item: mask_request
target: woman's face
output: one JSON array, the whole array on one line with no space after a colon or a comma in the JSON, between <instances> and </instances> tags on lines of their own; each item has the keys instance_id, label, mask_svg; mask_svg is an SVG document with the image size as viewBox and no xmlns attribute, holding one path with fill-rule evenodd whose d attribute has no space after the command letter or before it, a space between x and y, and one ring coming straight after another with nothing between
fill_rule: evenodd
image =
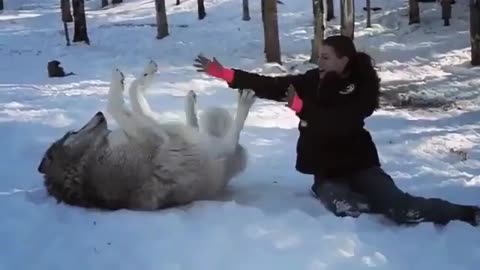
<instances>
[{"instance_id":1,"label":"woman's face","mask_svg":"<svg viewBox=\"0 0 480 270\"><path fill-rule=\"evenodd\" d=\"M333 47L326 45L320 46L319 55L319 61L318 65L319 67L320 77L323 78L326 73L332 71L337 72L339 75L343 73L345 67L348 62L348 58L345 56L338 58Z\"/></svg>"}]
</instances>

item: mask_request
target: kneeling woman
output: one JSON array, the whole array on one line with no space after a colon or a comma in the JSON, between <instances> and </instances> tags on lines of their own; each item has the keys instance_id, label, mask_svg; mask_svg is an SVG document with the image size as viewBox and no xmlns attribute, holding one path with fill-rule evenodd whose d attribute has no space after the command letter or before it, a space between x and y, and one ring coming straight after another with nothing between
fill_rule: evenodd
<instances>
[{"instance_id":1,"label":"kneeling woman","mask_svg":"<svg viewBox=\"0 0 480 270\"><path fill-rule=\"evenodd\" d=\"M214 57L213 61L201 56L197 57L195 66L201 71L226 81L231 89L253 89L258 97L278 101L287 101L290 108L294 110L300 119L299 128L300 134L297 145L296 169L302 173L314 175L313 193L322 201L326 208L338 216L357 216L362 213L381 213L400 224L424 222L433 222L439 224L446 224L452 220L461 220L475 226L480 224L480 208L476 206L459 205L435 198L430 199L413 196L400 190L389 175L382 169L376 147L369 132L364 128L364 120L373 114L379 105L379 78L373 66L371 56L357 51L353 41L347 37L339 35L326 38L321 49L319 67L308 71L303 74L271 77L223 67Z\"/></svg>"}]
</instances>

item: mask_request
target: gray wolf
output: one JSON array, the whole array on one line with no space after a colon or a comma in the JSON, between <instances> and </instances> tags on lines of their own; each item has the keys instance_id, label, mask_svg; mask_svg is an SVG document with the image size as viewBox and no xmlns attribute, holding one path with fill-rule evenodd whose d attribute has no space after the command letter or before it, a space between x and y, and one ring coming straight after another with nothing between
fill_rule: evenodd
<instances>
[{"instance_id":1,"label":"gray wolf","mask_svg":"<svg viewBox=\"0 0 480 270\"><path fill-rule=\"evenodd\" d=\"M151 61L146 66L142 75L137 76L130 86L129 91L131 109L127 108L124 101L125 81L123 73L118 69L113 70L107 102L107 111L117 123L120 128L109 131L106 118L102 112L96 113L87 124L77 131L69 131L49 146L38 167L38 171L43 174L45 187L48 193L60 202L88 208L152 210L188 204L196 200L210 199L219 194L234 177L240 174L247 168L247 150L238 142L250 109L256 100L253 92L249 90L239 92L235 118L233 118L225 108L215 107L207 109L197 118L197 97L194 91L189 91L185 100L186 122L162 122L156 119L144 95L157 69L156 63Z\"/></svg>"}]
</instances>

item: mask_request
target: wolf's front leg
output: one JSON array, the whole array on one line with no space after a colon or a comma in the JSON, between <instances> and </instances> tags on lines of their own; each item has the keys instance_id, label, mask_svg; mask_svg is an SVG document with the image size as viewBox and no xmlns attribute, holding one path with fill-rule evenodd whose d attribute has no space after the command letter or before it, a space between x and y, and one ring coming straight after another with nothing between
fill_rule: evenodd
<instances>
[{"instance_id":1,"label":"wolf's front leg","mask_svg":"<svg viewBox=\"0 0 480 270\"><path fill-rule=\"evenodd\" d=\"M131 138L138 138L138 123L132 113L127 108L124 101L123 94L125 86L124 85L124 74L118 69L114 69L112 75L108 97L107 106L107 110L118 124L121 129Z\"/></svg>"},{"instance_id":2,"label":"wolf's front leg","mask_svg":"<svg viewBox=\"0 0 480 270\"><path fill-rule=\"evenodd\" d=\"M187 94L185 101L185 107L186 121L187 125L196 128L194 129L198 129L198 121L196 107L197 98L196 93L192 90L190 90Z\"/></svg>"}]
</instances>

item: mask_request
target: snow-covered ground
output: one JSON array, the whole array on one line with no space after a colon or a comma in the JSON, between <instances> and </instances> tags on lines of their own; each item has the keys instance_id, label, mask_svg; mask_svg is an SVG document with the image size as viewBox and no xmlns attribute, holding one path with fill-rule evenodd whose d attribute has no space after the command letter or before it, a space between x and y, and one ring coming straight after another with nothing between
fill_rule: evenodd
<instances>
[{"instance_id":1,"label":"snow-covered ground","mask_svg":"<svg viewBox=\"0 0 480 270\"><path fill-rule=\"evenodd\" d=\"M208 16L202 22L196 19L196 0L185 0L177 7L172 0L167 1L171 36L163 40L155 40L153 0L124 0L124 4L100 10L100 0L87 1L87 19L91 45L75 44L66 48L57 0L4 0L6 10L0 13L0 156L0 270L61 269L159 269L163 270L266 269L426 269L480 269L480 229L456 221L440 229L429 223L407 228L388 225L381 217L364 215L357 219L335 217L308 194L312 179L294 171L297 120L293 113L279 104L259 100L254 106L241 139L249 149L251 158L247 172L233 181L224 195L216 201L202 201L185 207L154 212L115 211L109 212L82 209L59 204L45 195L41 178L36 169L47 146L67 130L79 127L98 110L104 110L109 79L112 67L119 67L127 74L127 84L150 58L159 63L159 72L149 96L161 119L183 119L183 98L188 89L194 89L199 95L200 106L221 105L232 108L236 95L224 83L196 72L191 64L198 53L217 57L224 65L266 73L299 72L306 70L312 32L311 1L287 1L278 7L284 68L264 64L262 33L259 1L250 1L251 22L241 21L241 0L206 0ZM372 0L372 6L380 6L384 9L373 14L373 28L365 30L364 1L357 1L356 44L376 59L387 98L399 93L455 103L441 108L425 109L381 109L367 123L376 141L384 166L403 190L419 195L441 197L458 203L480 204L479 101L480 71L469 67L468 0L458 0L453 9L452 26L444 28L438 4L421 4L422 24L409 26L406 7L408 0ZM47 79L46 66L51 59L60 59L64 68L78 75L65 78ZM336 20L329 23L328 33L338 30L339 11Z\"/></svg>"}]
</instances>

